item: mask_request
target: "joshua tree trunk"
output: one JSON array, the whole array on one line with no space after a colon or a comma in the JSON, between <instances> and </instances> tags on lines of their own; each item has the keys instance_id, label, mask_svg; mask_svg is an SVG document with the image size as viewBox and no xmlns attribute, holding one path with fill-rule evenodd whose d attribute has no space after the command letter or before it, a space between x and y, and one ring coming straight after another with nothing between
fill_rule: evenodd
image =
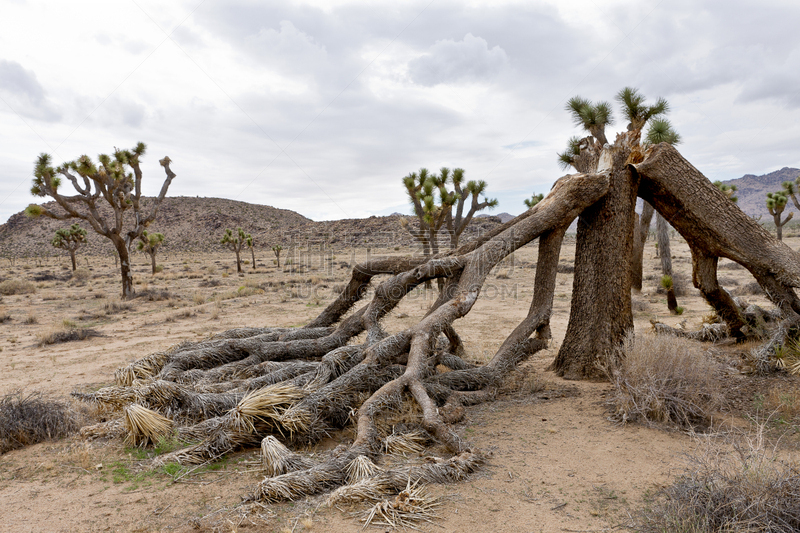
<instances>
[{"instance_id":1,"label":"joshua tree trunk","mask_svg":"<svg viewBox=\"0 0 800 533\"><path fill-rule=\"evenodd\" d=\"M156 266L156 252L157 251L153 250L147 252L151 259L151 263L152 275L155 275L157 270Z\"/></svg>"},{"instance_id":2,"label":"joshua tree trunk","mask_svg":"<svg viewBox=\"0 0 800 533\"><path fill-rule=\"evenodd\" d=\"M660 259L662 270L662 281L664 275L670 278L664 286L667 297L668 310L672 313L677 313L677 304L671 257L671 251L669 233L669 226L664 218L659 213L656 218L656 228L658 247L660 251Z\"/></svg>"},{"instance_id":3,"label":"joshua tree trunk","mask_svg":"<svg viewBox=\"0 0 800 533\"><path fill-rule=\"evenodd\" d=\"M235 249L236 261L237 269L237 273L242 273L240 254L240 253L239 249Z\"/></svg>"},{"instance_id":4,"label":"joshua tree trunk","mask_svg":"<svg viewBox=\"0 0 800 533\"><path fill-rule=\"evenodd\" d=\"M654 211L653 207L647 202L643 202L643 207L641 216L639 216L635 225L634 244L634 252L631 269L632 283L632 287L638 291L642 291L643 273L643 262L644 248L649 232L651 221Z\"/></svg>"},{"instance_id":5,"label":"joshua tree trunk","mask_svg":"<svg viewBox=\"0 0 800 533\"><path fill-rule=\"evenodd\" d=\"M252 263L253 270L256 270L256 262L254 252L254 247L251 246L250 249L251 249Z\"/></svg>"},{"instance_id":6,"label":"joshua tree trunk","mask_svg":"<svg viewBox=\"0 0 800 533\"><path fill-rule=\"evenodd\" d=\"M71 261L72 267L72 271L75 272L76 270L76 250L74 249L68 249Z\"/></svg>"},{"instance_id":7,"label":"joshua tree trunk","mask_svg":"<svg viewBox=\"0 0 800 533\"><path fill-rule=\"evenodd\" d=\"M611 176L608 194L580 214L578 221L573 288L570 315L565 339L551 368L560 376L570 379L598 379L604 377L603 367L613 366L619 355L618 351L626 334L633 326L630 295L631 289L631 262L633 255L633 233L638 175L632 174L627 165L632 150L622 137L617 143L601 154L597 172L609 171Z\"/></svg>"},{"instance_id":8,"label":"joshua tree trunk","mask_svg":"<svg viewBox=\"0 0 800 533\"><path fill-rule=\"evenodd\" d=\"M134 293L134 289L133 285L129 254L127 246L125 242L122 238L117 237L111 239L119 256L122 285L122 299L129 299L133 297Z\"/></svg>"}]
</instances>

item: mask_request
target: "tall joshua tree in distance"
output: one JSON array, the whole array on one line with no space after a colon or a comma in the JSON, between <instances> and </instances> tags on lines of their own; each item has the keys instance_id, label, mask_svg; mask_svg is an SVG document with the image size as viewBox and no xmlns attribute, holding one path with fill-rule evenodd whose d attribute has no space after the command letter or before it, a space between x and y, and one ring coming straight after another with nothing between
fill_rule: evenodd
<instances>
[{"instance_id":1,"label":"tall joshua tree in distance","mask_svg":"<svg viewBox=\"0 0 800 533\"><path fill-rule=\"evenodd\" d=\"M793 213L790 212L785 219L781 220L782 214L788 201L788 198L785 191L779 191L777 192L767 193L766 205L769 212L773 217L774 222L776 226L777 237L778 241L782 240L782 227L793 218Z\"/></svg>"},{"instance_id":2,"label":"tall joshua tree in distance","mask_svg":"<svg viewBox=\"0 0 800 533\"><path fill-rule=\"evenodd\" d=\"M149 233L145 230L140 237L137 247L138 251L143 251L149 255L151 259L152 273L155 276L157 269L155 256L159 247L163 244L164 236L162 233Z\"/></svg>"},{"instance_id":3,"label":"tall joshua tree in distance","mask_svg":"<svg viewBox=\"0 0 800 533\"><path fill-rule=\"evenodd\" d=\"M252 262L252 267L255 272L256 269L256 262L254 252L254 242L253 237L249 234L248 234L245 242L251 252Z\"/></svg>"},{"instance_id":4,"label":"tall joshua tree in distance","mask_svg":"<svg viewBox=\"0 0 800 533\"><path fill-rule=\"evenodd\" d=\"M275 245L271 248L274 253L276 257L276 262L277 268L279 271L280 267L280 256L282 249L283 249L281 245Z\"/></svg>"},{"instance_id":5,"label":"tall joshua tree in distance","mask_svg":"<svg viewBox=\"0 0 800 533\"><path fill-rule=\"evenodd\" d=\"M424 167L402 179L419 224L419 230L411 230L406 219L402 219L401 223L407 229L422 243L424 256L439 253L438 233L444 225L450 238L450 249L456 249L461 235L476 213L487 208L494 208L498 203L496 199L481 198L485 193L487 185L484 180L464 182L464 169L457 168L452 171L445 167L441 167L439 175L431 173ZM452 185L452 190L447 189ZM465 214L465 206L468 206Z\"/></svg>"},{"instance_id":6,"label":"tall joshua tree in distance","mask_svg":"<svg viewBox=\"0 0 800 533\"><path fill-rule=\"evenodd\" d=\"M237 273L242 273L240 253L243 247L251 236L243 231L242 228L237 228L237 233L233 233L232 229L226 229L222 239L221 239L220 243L227 246L230 249L236 253Z\"/></svg>"},{"instance_id":7,"label":"tall joshua tree in distance","mask_svg":"<svg viewBox=\"0 0 800 533\"><path fill-rule=\"evenodd\" d=\"M25 214L34 217L43 216L60 220L76 218L85 220L95 232L111 240L119 256L123 298L133 298L134 289L129 256L129 248L155 218L159 208L175 175L171 170L169 156L159 160L167 175L160 192L150 203L149 212L142 203L141 192L142 173L139 160L145 155L146 145L140 141L132 150L120 150L115 148L113 155L100 154L96 165L87 154L57 167L51 166L52 156L43 153L38 157L34 169L34 176L31 192L35 197L52 197L63 211L51 210L36 204L29 205ZM70 181L77 194L69 196L61 195L62 176ZM98 206L104 202L110 205L113 215L107 219L101 214ZM128 210L133 210L133 216L126 219L125 215Z\"/></svg>"},{"instance_id":8,"label":"tall joshua tree in distance","mask_svg":"<svg viewBox=\"0 0 800 533\"><path fill-rule=\"evenodd\" d=\"M80 227L79 223L73 223L70 228L64 228L57 230L55 235L51 242L52 246L66 250L70 256L73 273L76 269L76 251L87 242L87 231Z\"/></svg>"}]
</instances>

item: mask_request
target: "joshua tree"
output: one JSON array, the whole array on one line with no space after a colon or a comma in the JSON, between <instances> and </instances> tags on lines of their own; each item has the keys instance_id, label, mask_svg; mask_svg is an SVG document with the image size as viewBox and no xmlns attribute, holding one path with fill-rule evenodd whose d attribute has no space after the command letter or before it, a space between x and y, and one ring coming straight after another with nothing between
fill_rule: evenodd
<instances>
[{"instance_id":1,"label":"joshua tree","mask_svg":"<svg viewBox=\"0 0 800 533\"><path fill-rule=\"evenodd\" d=\"M331 503L386 490L403 490L409 483L460 480L479 467L486 456L466 443L452 430L452 424L463 418L466 406L488 401L514 368L549 345L550 323L561 246L567 228L578 216L573 293L566 336L552 367L561 375L573 379L606 379L624 357L621 347L632 325L630 272L637 196L646 201L686 239L692 253L693 281L726 324L726 330L737 340L759 333L757 325L717 282L718 257L730 258L751 272L780 311L779 327L761 353L796 336L800 317L800 301L793 289L800 286L800 255L776 239L743 212L668 143L643 147L636 125L617 135L613 145L587 141L573 160L578 172L558 179L546 198L514 219L447 252L426 258L419 256L372 258L354 267L349 282L333 302L306 326L295 328L238 328L204 341L188 342L147 356L115 373L118 386L79 397L126 406L127 422L151 408L146 433L127 423L131 438L155 438L175 431L180 439L198 443L159 458L160 463L202 464L242 446L262 446L267 476L254 487L247 499L267 501L294 499L356 481L347 472L366 472L367 477L331 495ZM505 258L538 238L535 287L528 312L485 365L473 365L457 355L464 347L452 324L469 313L482 294L489 273ZM452 456L426 464L376 470L372 462L400 436L390 433L387 418L406 402L419 406L418 423ZM420 321L387 331L385 319L422 282L441 278L445 286ZM278 439L297 446L320 439L335 428L353 427L353 441L322 456L308 457L288 449Z\"/></svg>"},{"instance_id":2,"label":"joshua tree","mask_svg":"<svg viewBox=\"0 0 800 533\"><path fill-rule=\"evenodd\" d=\"M782 240L782 227L793 218L793 214L791 211L788 215L782 222L781 219L782 214L788 201L788 198L785 191L779 191L777 192L767 193L766 205L769 212L773 217L774 222L776 226L777 236L778 241Z\"/></svg>"},{"instance_id":3,"label":"joshua tree","mask_svg":"<svg viewBox=\"0 0 800 533\"><path fill-rule=\"evenodd\" d=\"M274 253L276 257L277 269L280 269L280 256L282 249L283 249L281 245L274 245L273 247L272 245L272 250Z\"/></svg>"},{"instance_id":4,"label":"joshua tree","mask_svg":"<svg viewBox=\"0 0 800 533\"><path fill-rule=\"evenodd\" d=\"M455 250L458 246L461 235L476 213L487 208L492 209L498 205L498 200L485 198L482 202L479 197L484 195L487 185L484 180L469 180L462 189L464 170L459 168L450 173L449 169L442 167L440 171L440 195L446 194L451 198L455 197L455 205L449 202L441 202L445 212L445 223L450 239L450 249ZM469 199L468 213L464 216L464 207ZM453 191L447 191L448 182L453 185ZM455 206L455 215L452 213Z\"/></svg>"},{"instance_id":5,"label":"joshua tree","mask_svg":"<svg viewBox=\"0 0 800 533\"><path fill-rule=\"evenodd\" d=\"M796 208L800 211L800 203L797 198L798 192L798 184L800 184L800 176L794 180L796 181L786 181L782 183L783 189L783 193L791 198Z\"/></svg>"},{"instance_id":6,"label":"joshua tree","mask_svg":"<svg viewBox=\"0 0 800 533\"><path fill-rule=\"evenodd\" d=\"M476 213L486 208L493 208L498 204L496 199L479 200L484 193L487 186L485 180L464 182L464 170L459 168L452 170L442 167L438 176L423 168L417 173L412 173L404 178L403 182L419 223L419 230L411 230L406 219L401 219L401 223L407 229L422 243L425 257L439 252L438 233L444 225L447 229L450 239L450 249L456 249L461 235ZM464 215L464 208L468 200L470 200L468 211ZM453 191L448 190L449 185L453 185Z\"/></svg>"},{"instance_id":7,"label":"joshua tree","mask_svg":"<svg viewBox=\"0 0 800 533\"><path fill-rule=\"evenodd\" d=\"M137 246L137 250L146 252L151 257L152 274L155 275L157 270L156 265L156 256L158 248L163 244L164 236L162 233L148 233L145 229L140 237Z\"/></svg>"},{"instance_id":8,"label":"joshua tree","mask_svg":"<svg viewBox=\"0 0 800 533\"><path fill-rule=\"evenodd\" d=\"M230 249L234 251L236 256L237 272L242 273L240 253L248 238L252 238L249 234L245 234L242 228L237 228L237 232L235 235L231 229L226 229L223 237L220 242L221 244L226 245Z\"/></svg>"},{"instance_id":9,"label":"joshua tree","mask_svg":"<svg viewBox=\"0 0 800 533\"><path fill-rule=\"evenodd\" d=\"M51 157L47 154L41 154L36 162L31 193L39 197L51 196L61 209L53 210L34 204L28 206L25 213L32 217L43 216L61 220L77 218L87 221L95 232L111 240L119 256L122 282L122 298L132 298L134 290L128 249L156 217L159 208L175 175L171 170L169 156L159 160L167 175L158 196L149 200L147 207L141 196L142 172L140 168L140 158L145 154L146 145L140 142L131 150L115 150L112 156L104 154L98 155L98 166L86 155L55 168L51 166ZM60 188L62 181L62 176L69 180L78 194L69 196L62 195ZM103 215L99 207L105 202L111 207L111 216ZM132 211L132 217L125 216L128 211Z\"/></svg>"},{"instance_id":10,"label":"joshua tree","mask_svg":"<svg viewBox=\"0 0 800 533\"><path fill-rule=\"evenodd\" d=\"M656 231L658 251L662 269L662 286L666 291L668 308L671 313L676 314L678 309L674 284L674 279L672 267L670 242L669 233L669 226L665 219L660 214L656 214Z\"/></svg>"},{"instance_id":11,"label":"joshua tree","mask_svg":"<svg viewBox=\"0 0 800 533\"><path fill-rule=\"evenodd\" d=\"M524 199L524 205L529 209L533 208L536 205L544 198L544 194L540 193L538 195L534 193L531 198L527 199Z\"/></svg>"},{"instance_id":12,"label":"joshua tree","mask_svg":"<svg viewBox=\"0 0 800 533\"><path fill-rule=\"evenodd\" d=\"M419 224L419 230L412 230L405 218L401 220L401 224L413 234L421 243L423 247L423 255L427 257L438 252L438 233L445 221L446 215L451 209L456 200L454 196L450 196L446 191L442 194L444 184L439 176L432 174L425 168L421 168L418 172L411 173L402 179ZM436 203L436 192L439 192L439 204Z\"/></svg>"},{"instance_id":13,"label":"joshua tree","mask_svg":"<svg viewBox=\"0 0 800 533\"><path fill-rule=\"evenodd\" d=\"M248 247L251 251L252 262L252 266L253 270L256 270L256 262L254 252L254 242L253 237L249 234L248 234L245 242Z\"/></svg>"},{"instance_id":14,"label":"joshua tree","mask_svg":"<svg viewBox=\"0 0 800 533\"><path fill-rule=\"evenodd\" d=\"M57 230L55 236L51 242L52 246L66 250L70 256L73 273L76 269L76 253L79 248L86 243L87 232L77 223L73 223L70 228L64 228Z\"/></svg>"}]
</instances>

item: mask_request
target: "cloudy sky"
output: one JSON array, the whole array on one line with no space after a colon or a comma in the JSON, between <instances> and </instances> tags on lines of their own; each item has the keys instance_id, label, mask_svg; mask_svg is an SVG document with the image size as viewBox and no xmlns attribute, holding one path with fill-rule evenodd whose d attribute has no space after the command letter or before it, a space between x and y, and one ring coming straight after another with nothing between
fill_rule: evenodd
<instances>
[{"instance_id":1,"label":"cloudy sky","mask_svg":"<svg viewBox=\"0 0 800 533\"><path fill-rule=\"evenodd\" d=\"M766 173L788 165L800 168L800 4L795 0L581 0L368 2L329 0L271 2L203 0L167 3L149 0L80 2L1 0L0 11L0 224L34 200L29 191L33 161L40 152L52 153L56 163L145 142L150 146L144 164L146 194L155 194L165 177L156 160L168 154L177 175L169 195L223 197L295 210L315 220L364 217L409 210L400 179L417 168L463 167L468 178L488 181L488 195L501 201L496 212L520 213L526 196L547 190L562 172L555 156L576 133L563 106L572 95L608 101L624 86L636 86L649 97L665 96L672 105L671 121L683 138L682 153L711 180ZM609 134L626 128L620 117Z\"/></svg>"}]
</instances>

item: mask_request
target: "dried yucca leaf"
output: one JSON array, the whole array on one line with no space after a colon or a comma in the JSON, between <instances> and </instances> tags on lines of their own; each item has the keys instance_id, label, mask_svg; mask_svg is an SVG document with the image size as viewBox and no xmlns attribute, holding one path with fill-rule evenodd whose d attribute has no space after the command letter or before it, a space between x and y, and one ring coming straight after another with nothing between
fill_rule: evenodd
<instances>
[{"instance_id":1,"label":"dried yucca leaf","mask_svg":"<svg viewBox=\"0 0 800 533\"><path fill-rule=\"evenodd\" d=\"M154 443L160 438L168 435L172 432L173 426L172 421L156 412L136 404L130 404L123 409L123 423L128 432L128 436L126 440L137 446L145 445L149 442Z\"/></svg>"}]
</instances>

